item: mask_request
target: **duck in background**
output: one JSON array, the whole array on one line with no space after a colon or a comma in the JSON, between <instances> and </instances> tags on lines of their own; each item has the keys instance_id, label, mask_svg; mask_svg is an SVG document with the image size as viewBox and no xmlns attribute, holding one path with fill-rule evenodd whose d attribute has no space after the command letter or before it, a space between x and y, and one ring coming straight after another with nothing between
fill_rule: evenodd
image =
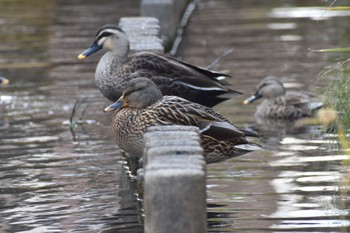
<instances>
[{"instance_id":1,"label":"duck in background","mask_svg":"<svg viewBox=\"0 0 350 233\"><path fill-rule=\"evenodd\" d=\"M173 125L186 125L199 127L201 141L204 151L204 156L207 163L218 162L253 151L261 149L259 146L246 140L246 136L251 136L256 137L255 133L240 129L230 122L219 113L210 108L187 100L177 96L163 96L159 88L149 78L136 78L129 81L123 94L117 102L105 108L104 112L116 111L113 119L112 130L114 138L118 146L125 151L135 157L140 158L143 152L143 136L149 126Z\"/></svg>"},{"instance_id":2,"label":"duck in background","mask_svg":"<svg viewBox=\"0 0 350 233\"><path fill-rule=\"evenodd\" d=\"M261 81L257 88L255 94L244 100L243 104L248 104L253 102L261 98L265 98L257 107L255 114L256 117L262 119L294 120L305 117L309 117L314 115L315 111L323 107L323 103L318 100L315 96L309 93L301 92L290 91L286 92L286 90L282 82L276 77L272 76L268 76Z\"/></svg>"},{"instance_id":3,"label":"duck in background","mask_svg":"<svg viewBox=\"0 0 350 233\"><path fill-rule=\"evenodd\" d=\"M229 76L228 75L207 70L181 61L169 56L146 51L129 54L130 50L129 39L127 35L121 28L116 25L106 25L98 30L94 41L91 46L78 56L78 59L83 59L96 52L102 49L107 50L98 63L95 74L95 81L101 92L106 98L112 101L118 100L126 86L127 82L138 77L143 77L151 79L158 87L161 91L163 95L172 95L179 96L194 102L210 107L228 99L241 94L240 92L233 90L232 84L226 80Z\"/></svg>"}]
</instances>

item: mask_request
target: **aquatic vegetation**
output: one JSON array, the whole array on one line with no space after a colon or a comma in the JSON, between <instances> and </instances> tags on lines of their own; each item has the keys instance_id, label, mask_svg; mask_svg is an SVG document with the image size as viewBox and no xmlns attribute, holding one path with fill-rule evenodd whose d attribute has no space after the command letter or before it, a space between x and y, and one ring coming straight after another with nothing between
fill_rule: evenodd
<instances>
[{"instance_id":1,"label":"aquatic vegetation","mask_svg":"<svg viewBox=\"0 0 350 233\"><path fill-rule=\"evenodd\" d=\"M326 78L330 80L330 84L326 91L326 97L325 102L327 106L333 106L338 113L338 117L339 125L342 128L346 131L350 129L350 109L349 105L350 99L350 59L346 59L348 60L343 61L331 66L325 68L321 75L321 78Z\"/></svg>"},{"instance_id":2,"label":"aquatic vegetation","mask_svg":"<svg viewBox=\"0 0 350 233\"><path fill-rule=\"evenodd\" d=\"M324 68L319 77L330 80L330 84L327 89L325 95L326 96L325 105L331 108L323 112L320 111L316 118L319 123L327 125L328 129L334 129L337 134L341 151L350 156L350 109L349 105L350 99L350 57L342 60L335 64ZM350 47L334 47L336 48L314 49L310 49L311 52L332 53L342 53L346 54L350 51ZM334 6L335 0L334 0L326 10L325 15L329 11L335 11L339 10L346 11L350 11L350 6ZM350 166L350 159L348 159L343 161L343 165Z\"/></svg>"}]
</instances>

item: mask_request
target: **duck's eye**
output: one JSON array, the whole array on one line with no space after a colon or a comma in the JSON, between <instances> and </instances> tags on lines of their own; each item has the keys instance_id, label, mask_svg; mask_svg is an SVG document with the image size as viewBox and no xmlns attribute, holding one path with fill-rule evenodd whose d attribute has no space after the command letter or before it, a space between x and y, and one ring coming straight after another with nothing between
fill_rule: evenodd
<instances>
[{"instance_id":1,"label":"duck's eye","mask_svg":"<svg viewBox=\"0 0 350 233\"><path fill-rule=\"evenodd\" d=\"M113 33L106 31L102 33L95 39L98 41L102 38L107 37L113 35Z\"/></svg>"},{"instance_id":2,"label":"duck's eye","mask_svg":"<svg viewBox=\"0 0 350 233\"><path fill-rule=\"evenodd\" d=\"M129 90L125 90L123 96L127 96L131 94L131 91Z\"/></svg>"},{"instance_id":3,"label":"duck's eye","mask_svg":"<svg viewBox=\"0 0 350 233\"><path fill-rule=\"evenodd\" d=\"M113 34L114 33L109 32L105 31L107 32L103 32L100 36L101 37L107 37Z\"/></svg>"},{"instance_id":4,"label":"duck's eye","mask_svg":"<svg viewBox=\"0 0 350 233\"><path fill-rule=\"evenodd\" d=\"M261 89L268 85L267 83L264 83L260 85L259 89Z\"/></svg>"},{"instance_id":5,"label":"duck's eye","mask_svg":"<svg viewBox=\"0 0 350 233\"><path fill-rule=\"evenodd\" d=\"M140 88L142 87L135 89L132 90L132 93L138 92L143 90L145 88ZM130 94L131 94L131 93L130 92Z\"/></svg>"}]
</instances>

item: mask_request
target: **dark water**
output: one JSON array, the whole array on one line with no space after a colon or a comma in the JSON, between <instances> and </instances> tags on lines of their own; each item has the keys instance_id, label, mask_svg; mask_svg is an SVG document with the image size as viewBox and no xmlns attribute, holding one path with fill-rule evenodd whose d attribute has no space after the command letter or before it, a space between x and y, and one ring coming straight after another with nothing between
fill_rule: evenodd
<instances>
[{"instance_id":1,"label":"dark water","mask_svg":"<svg viewBox=\"0 0 350 233\"><path fill-rule=\"evenodd\" d=\"M142 232L135 194L135 184L127 178L121 153L112 140L110 130L111 114L102 114L102 110L108 103L101 95L93 83L94 70L101 53L83 61L76 61L76 55L90 45L97 28L106 23L117 22L119 17L138 15L139 1L121 0L84 1L42 0L0 0L0 75L11 79L11 85L1 89L0 160L0 232ZM348 45L347 31L350 13L341 11L325 13L323 9L307 8L303 6L324 6L331 3L323 1L261 1L203 0L191 19L178 54L185 60L204 67L224 51L233 48L234 52L222 60L214 69L233 74L236 87L247 95L224 103L216 108L240 126L259 130L263 136L260 142L267 150L208 166L208 219L210 232L345 232L349 231L348 194L348 170L343 164L347 157L331 149L334 142L332 135L325 135L317 126L300 129L294 129L280 125L256 126L253 114L255 106L242 106L241 102L252 91L262 77L269 75L281 76L288 87L321 93L328 80L318 81L317 76L321 68L333 62L335 55L309 53L308 48L316 49ZM84 99L72 119L76 126L72 131L69 126L69 120L76 101Z\"/></svg>"}]
</instances>

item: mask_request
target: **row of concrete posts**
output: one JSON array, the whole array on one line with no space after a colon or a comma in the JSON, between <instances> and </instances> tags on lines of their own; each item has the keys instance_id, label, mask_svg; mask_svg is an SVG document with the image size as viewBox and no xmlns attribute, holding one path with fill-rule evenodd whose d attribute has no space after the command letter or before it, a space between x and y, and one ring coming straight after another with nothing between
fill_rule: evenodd
<instances>
[{"instance_id":1,"label":"row of concrete posts","mask_svg":"<svg viewBox=\"0 0 350 233\"><path fill-rule=\"evenodd\" d=\"M206 164L203 157L203 152L197 127L183 126L159 126L150 128L144 136L143 183L142 181L145 214L144 227L146 233L202 233L207 232L206 213ZM176 33L177 25L180 21L181 15L189 1L185 0L143 0L141 4L141 11L143 15L154 16L158 17L126 17L120 19L119 25L128 33L132 52L143 51L164 52L164 41L167 45Z\"/></svg>"}]
</instances>

